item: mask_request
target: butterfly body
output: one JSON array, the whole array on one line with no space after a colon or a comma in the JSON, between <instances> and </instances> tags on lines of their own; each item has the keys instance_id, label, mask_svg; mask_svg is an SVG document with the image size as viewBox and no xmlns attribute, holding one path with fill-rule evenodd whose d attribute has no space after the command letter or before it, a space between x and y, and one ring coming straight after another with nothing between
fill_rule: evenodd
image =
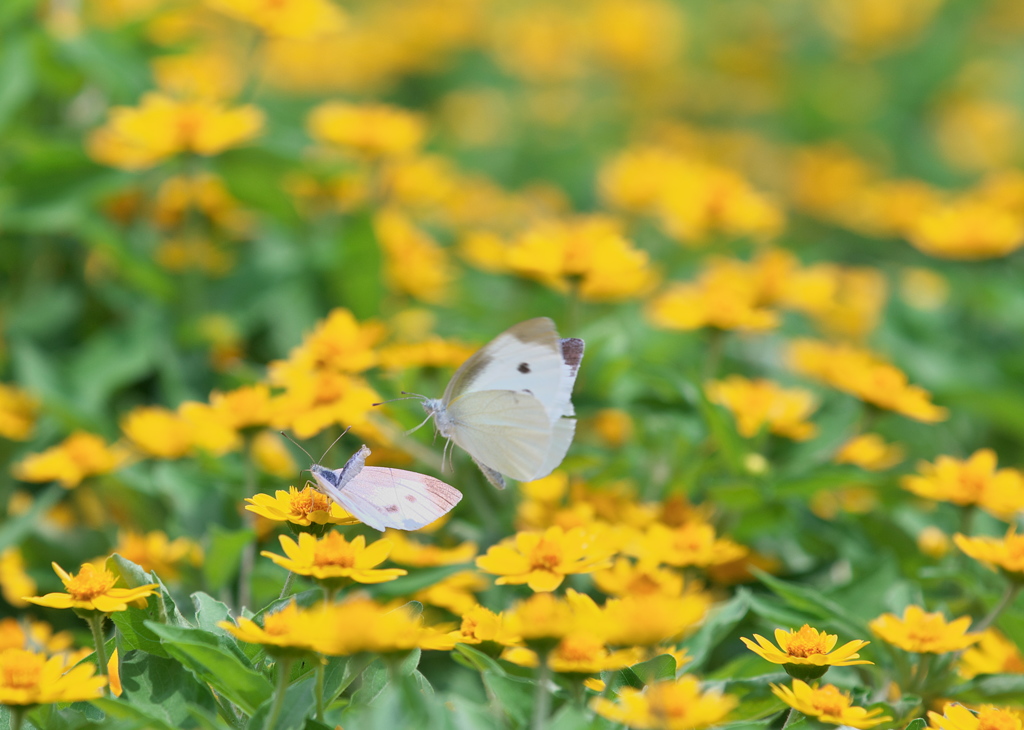
<instances>
[{"instance_id":1,"label":"butterfly body","mask_svg":"<svg viewBox=\"0 0 1024 730\"><path fill-rule=\"evenodd\" d=\"M423 406L440 434L468 452L490 481L498 488L504 488L503 474L521 481L530 481L547 475L562 462L574 435L575 414L570 398L584 349L583 341L575 338L560 339L550 318L537 318L520 323L502 333L476 353L457 370L440 399L424 399Z\"/></svg>"},{"instance_id":2,"label":"butterfly body","mask_svg":"<svg viewBox=\"0 0 1024 730\"><path fill-rule=\"evenodd\" d=\"M364 523L380 531L389 528L408 530L419 529L447 514L462 498L461 492L438 479L407 470L365 466L366 458L372 453L364 444L342 468L332 470L315 463L310 468L318 489Z\"/></svg>"}]
</instances>

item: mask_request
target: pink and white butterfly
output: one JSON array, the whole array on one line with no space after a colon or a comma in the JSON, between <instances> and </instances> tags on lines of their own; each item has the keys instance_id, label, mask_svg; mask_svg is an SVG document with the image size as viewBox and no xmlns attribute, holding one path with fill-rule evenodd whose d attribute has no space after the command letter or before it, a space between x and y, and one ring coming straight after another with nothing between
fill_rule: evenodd
<instances>
[{"instance_id":1,"label":"pink and white butterfly","mask_svg":"<svg viewBox=\"0 0 1024 730\"><path fill-rule=\"evenodd\" d=\"M310 468L318 489L362 522L380 531L390 528L405 530L418 530L447 514L462 499L462 492L433 477L401 469L365 466L366 458L372 453L365 444L339 469L329 469L314 461Z\"/></svg>"}]
</instances>

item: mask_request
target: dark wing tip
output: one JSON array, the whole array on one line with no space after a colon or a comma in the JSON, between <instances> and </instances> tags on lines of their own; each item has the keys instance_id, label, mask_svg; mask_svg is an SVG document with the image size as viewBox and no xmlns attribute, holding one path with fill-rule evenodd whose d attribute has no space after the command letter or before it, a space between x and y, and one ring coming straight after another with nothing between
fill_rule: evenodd
<instances>
[{"instance_id":1,"label":"dark wing tip","mask_svg":"<svg viewBox=\"0 0 1024 730\"><path fill-rule=\"evenodd\" d=\"M575 376L584 355L585 344L583 340L578 338L565 338L560 341L563 360L570 368Z\"/></svg>"}]
</instances>

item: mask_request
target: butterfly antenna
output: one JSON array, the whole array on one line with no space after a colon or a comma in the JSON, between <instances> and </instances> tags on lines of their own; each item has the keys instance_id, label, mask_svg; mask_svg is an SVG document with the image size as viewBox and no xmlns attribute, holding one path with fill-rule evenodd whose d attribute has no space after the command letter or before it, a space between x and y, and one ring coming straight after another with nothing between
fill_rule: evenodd
<instances>
[{"instance_id":1,"label":"butterfly antenna","mask_svg":"<svg viewBox=\"0 0 1024 730\"><path fill-rule=\"evenodd\" d=\"M416 399L425 400L427 396L400 391L403 397L399 397L371 404L373 406L378 406L397 401Z\"/></svg>"},{"instance_id":2,"label":"butterfly antenna","mask_svg":"<svg viewBox=\"0 0 1024 730\"><path fill-rule=\"evenodd\" d=\"M349 426L328 446L320 460L318 464L322 463L326 456L333 447L351 430L352 426Z\"/></svg>"},{"instance_id":3,"label":"butterfly antenna","mask_svg":"<svg viewBox=\"0 0 1024 730\"><path fill-rule=\"evenodd\" d=\"M308 456L311 461L313 461L313 458L305 448L283 430L278 432L294 444Z\"/></svg>"}]
</instances>

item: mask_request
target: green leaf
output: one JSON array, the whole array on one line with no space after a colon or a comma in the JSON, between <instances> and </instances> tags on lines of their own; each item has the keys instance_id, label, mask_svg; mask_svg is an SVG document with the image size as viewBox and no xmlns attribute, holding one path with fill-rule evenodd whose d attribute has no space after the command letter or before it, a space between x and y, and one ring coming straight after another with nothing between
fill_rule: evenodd
<instances>
[{"instance_id":1,"label":"green leaf","mask_svg":"<svg viewBox=\"0 0 1024 730\"><path fill-rule=\"evenodd\" d=\"M119 645L130 650L136 649L165 658L170 656L162 645L160 638L147 625L151 623L172 623L179 626L189 626L178 610L169 593L156 576L143 570L140 566L115 553L107 561L106 565L129 589L153 583L158 583L159 591L157 595L148 597L146 607L140 608L130 605L125 611L115 612L111 617L120 635Z\"/></svg>"},{"instance_id":2,"label":"green leaf","mask_svg":"<svg viewBox=\"0 0 1024 730\"><path fill-rule=\"evenodd\" d=\"M482 675L485 686L495 699L498 706L516 725L524 726L529 722L533 706L534 682L509 675L503 676L491 673Z\"/></svg>"},{"instance_id":3,"label":"green leaf","mask_svg":"<svg viewBox=\"0 0 1024 730\"><path fill-rule=\"evenodd\" d=\"M0 131L4 128L23 105L30 99L35 81L34 74L36 66L32 57L30 39L27 34L16 38L9 38L0 52Z\"/></svg>"},{"instance_id":4,"label":"green leaf","mask_svg":"<svg viewBox=\"0 0 1024 730\"><path fill-rule=\"evenodd\" d=\"M272 694L273 688L268 680L255 670L241 651L228 637L216 635L197 629L188 629L146 621L146 626L159 636L167 653L191 671L200 682L208 682L219 692L250 715Z\"/></svg>"},{"instance_id":5,"label":"green leaf","mask_svg":"<svg viewBox=\"0 0 1024 730\"><path fill-rule=\"evenodd\" d=\"M674 657L667 654L663 654L631 667L636 676L645 684L650 684L654 682L665 680L674 679L676 675L677 667L676 661Z\"/></svg>"},{"instance_id":6,"label":"green leaf","mask_svg":"<svg viewBox=\"0 0 1024 730\"><path fill-rule=\"evenodd\" d=\"M362 674L362 681L360 687L353 696L352 704L367 705L380 695L389 682L387 667L381 659L377 657L365 669Z\"/></svg>"},{"instance_id":7,"label":"green leaf","mask_svg":"<svg viewBox=\"0 0 1024 730\"><path fill-rule=\"evenodd\" d=\"M925 730L928 726L928 724L924 718L914 718L903 730Z\"/></svg>"},{"instance_id":8,"label":"green leaf","mask_svg":"<svg viewBox=\"0 0 1024 730\"><path fill-rule=\"evenodd\" d=\"M232 618L229 607L222 602L203 592L197 592L190 595L195 609L197 627L212 633L224 633L224 629L217 626L218 622L231 620Z\"/></svg>"},{"instance_id":9,"label":"green leaf","mask_svg":"<svg viewBox=\"0 0 1024 730\"><path fill-rule=\"evenodd\" d=\"M391 581L372 586L372 596L383 598L404 597L431 586L452 575L473 568L471 564L464 564L449 565L413 571L410 575L403 576Z\"/></svg>"},{"instance_id":10,"label":"green leaf","mask_svg":"<svg viewBox=\"0 0 1024 730\"><path fill-rule=\"evenodd\" d=\"M190 715L190 707L202 707L212 711L217 706L206 684L197 683L192 674L176 661L155 656L138 651L130 651L122 658L120 671L123 693L120 701L108 699L93 702L111 716L117 718L136 718L145 719L171 730L196 726Z\"/></svg>"},{"instance_id":11,"label":"green leaf","mask_svg":"<svg viewBox=\"0 0 1024 730\"><path fill-rule=\"evenodd\" d=\"M297 730L304 727L307 718L313 715L315 711L315 681L312 677L294 683L287 688L282 706L281 713L273 726L275 730ZM247 726L248 730L264 730L267 722L267 718L273 707L274 698L270 697L260 707L256 713L252 715Z\"/></svg>"},{"instance_id":12,"label":"green leaf","mask_svg":"<svg viewBox=\"0 0 1024 730\"><path fill-rule=\"evenodd\" d=\"M457 659L461 658L465 661L459 662L470 668L482 673L489 672L502 676L507 674L500 664L493 658L469 645L460 643L455 645L453 657Z\"/></svg>"},{"instance_id":13,"label":"green leaf","mask_svg":"<svg viewBox=\"0 0 1024 730\"><path fill-rule=\"evenodd\" d=\"M28 511L14 518L5 518L5 523L0 528L0 551L20 543L42 521L41 517L68 492L58 484L50 484L40 493L36 495Z\"/></svg>"},{"instance_id":14,"label":"green leaf","mask_svg":"<svg viewBox=\"0 0 1024 730\"><path fill-rule=\"evenodd\" d=\"M255 540L255 533L252 529L228 530L214 523L210 530L210 545L207 551L202 570L206 585L211 591L217 591L224 587L237 575L245 549Z\"/></svg>"},{"instance_id":15,"label":"green leaf","mask_svg":"<svg viewBox=\"0 0 1024 730\"><path fill-rule=\"evenodd\" d=\"M860 636L866 634L866 627L863 622L847 612L843 606L815 589L786 582L762 571L752 568L751 570L765 585L795 608L805 611L823 621L835 626L851 636Z\"/></svg>"},{"instance_id":16,"label":"green leaf","mask_svg":"<svg viewBox=\"0 0 1024 730\"><path fill-rule=\"evenodd\" d=\"M990 674L974 678L949 690L948 695L965 701L995 703L1009 702L1024 696L1024 675L1018 674Z\"/></svg>"},{"instance_id":17,"label":"green leaf","mask_svg":"<svg viewBox=\"0 0 1024 730\"><path fill-rule=\"evenodd\" d=\"M683 643L691 658L691 662L686 665L688 670L700 667L706 661L712 650L720 644L722 640L732 632L736 626L747 614L750 608L750 591L740 587L734 597L727 602L716 606L711 610L698 631Z\"/></svg>"}]
</instances>

